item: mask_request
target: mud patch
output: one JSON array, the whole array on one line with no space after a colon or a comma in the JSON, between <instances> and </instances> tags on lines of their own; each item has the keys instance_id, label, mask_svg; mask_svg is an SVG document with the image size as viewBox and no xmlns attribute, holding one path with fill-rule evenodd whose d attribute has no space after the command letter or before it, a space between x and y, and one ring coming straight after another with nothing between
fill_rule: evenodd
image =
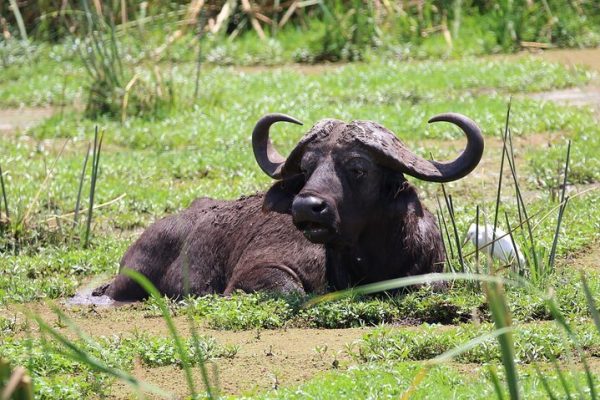
<instances>
[{"instance_id":1,"label":"mud patch","mask_svg":"<svg viewBox=\"0 0 600 400\"><path fill-rule=\"evenodd\" d=\"M53 115L55 110L50 107L40 107L36 108L25 108L0 110L0 134L9 133L30 128L36 125Z\"/></svg>"},{"instance_id":2,"label":"mud patch","mask_svg":"<svg viewBox=\"0 0 600 400\"><path fill-rule=\"evenodd\" d=\"M321 330L295 329L255 332L214 332L214 336L221 344L236 344L240 346L235 358L219 360L207 366L213 377L213 381L223 394L248 394L297 385L305 382L319 373L334 369L346 369L352 362L344 351L346 345L361 338L368 330L365 329ZM151 368L138 364L134 370L135 375L139 378L174 394L178 399L188 394L184 373L181 369L165 367ZM116 383L113 392L116 398L131 398L132 392L121 383ZM194 381L201 387L202 378L197 367L194 371Z\"/></svg>"},{"instance_id":3,"label":"mud patch","mask_svg":"<svg viewBox=\"0 0 600 400\"><path fill-rule=\"evenodd\" d=\"M600 111L600 87L591 86L589 87L581 87L537 93L529 95L530 98L537 100L550 101L565 105L578 106L593 106L598 111Z\"/></svg>"},{"instance_id":4,"label":"mud patch","mask_svg":"<svg viewBox=\"0 0 600 400\"><path fill-rule=\"evenodd\" d=\"M572 268L584 270L600 270L600 243L594 243L593 245L583 250L571 255L561 262L561 266L565 268Z\"/></svg>"},{"instance_id":5,"label":"mud patch","mask_svg":"<svg viewBox=\"0 0 600 400\"><path fill-rule=\"evenodd\" d=\"M200 325L198 334L214 337L220 345L236 345L239 350L233 359L219 359L209 365L209 371L216 370L218 376L217 385L224 394L250 393L297 385L324 371L347 368L354 363L345 351L347 345L361 338L371 328L331 329L325 330L296 328L271 330L233 331L221 331L204 328ZM148 316L140 302L118 308L104 307L60 307L80 329L93 337L118 335L122 337L130 337L140 332L153 336L170 336L164 319ZM137 362L132 372L136 377L172 393L178 398L183 398L188 392L184 372L181 368L171 366L163 367L149 367ZM22 325L25 317L20 311L26 310L36 314L62 333L73 339L77 336L68 329L46 303L31 303L22 305L16 305L0 310L0 315L18 319L15 324ZM130 399L134 394L123 382L116 382L111 390L112 398ZM190 337L189 322L186 316L178 316L173 319L179 333L186 337ZM194 381L200 387L202 380L199 369L194 368ZM31 333L23 332L17 333L15 337L26 337L30 334L36 335L34 324L30 324Z\"/></svg>"},{"instance_id":6,"label":"mud patch","mask_svg":"<svg viewBox=\"0 0 600 400\"><path fill-rule=\"evenodd\" d=\"M538 53L526 53L540 58L548 61L557 62L570 66L574 66L579 65L600 71L600 48L594 48L590 49L558 49L536 52Z\"/></svg>"}]
</instances>

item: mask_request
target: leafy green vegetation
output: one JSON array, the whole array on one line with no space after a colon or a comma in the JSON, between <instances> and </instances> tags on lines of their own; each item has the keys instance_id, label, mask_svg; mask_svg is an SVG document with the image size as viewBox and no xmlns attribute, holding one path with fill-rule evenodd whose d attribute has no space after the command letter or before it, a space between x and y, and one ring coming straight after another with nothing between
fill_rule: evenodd
<instances>
[{"instance_id":1,"label":"leafy green vegetation","mask_svg":"<svg viewBox=\"0 0 600 400\"><path fill-rule=\"evenodd\" d=\"M440 398L466 398L483 399L495 397L493 389L488 383L489 375L485 368L478 366L470 366L468 370L463 367L448 365L433 366L422 381L423 368L422 364L411 362L403 363L374 363L354 368L346 372L330 372L297 387L245 398L278 399L301 399L309 397L317 397L321 399L352 399L358 397L364 398L397 399L410 389L411 398L417 399ZM521 367L523 389L527 394L527 399L544 399L548 397L541 380L532 367ZM581 371L567 372L568 386L571 393L576 392L576 384L582 385L586 378ZM551 368L545 367L544 371L548 374L545 378L555 393L563 394L561 382L557 375L551 375ZM419 381L416 387L410 386Z\"/></svg>"},{"instance_id":2,"label":"leafy green vegetation","mask_svg":"<svg viewBox=\"0 0 600 400\"><path fill-rule=\"evenodd\" d=\"M97 394L109 395L112 379L107 375L95 373L94 369L79 361L74 360L64 354L66 350L63 346L56 342L44 339L18 339L6 337L0 350L0 357L18 365L26 365L33 378L36 397L53 399L72 398ZM139 359L145 366L152 367L172 365L181 366L181 359L177 354L173 340L162 337L154 337L143 334L138 334L131 337L107 337L97 338L94 342L74 341L74 345L79 346L91 357L96 358L109 367L130 370L133 366L134 360ZM186 352L194 365L200 361L218 358L234 358L238 350L235 346L219 345L213 337L198 337L196 343L192 343L192 339L186 341Z\"/></svg>"},{"instance_id":3,"label":"leafy green vegetation","mask_svg":"<svg viewBox=\"0 0 600 400\"><path fill-rule=\"evenodd\" d=\"M187 299L178 303L171 301L170 310L179 316L190 312L199 323L213 329L235 330L270 329L283 327L342 328L369 326L384 324L417 324L424 323L449 325L473 322L479 323L492 321L487 301L484 295L473 290L472 285L462 282L455 282L451 289L443 291L427 286L402 294L382 296L378 298L359 296L305 306L306 299L296 296L285 297L263 293L252 294L236 293L229 297L209 296ZM571 319L590 317L578 273L562 271L553 276L550 286L561 312ZM508 288L506 293L508 306L514 321L529 322L554 319L545 303L547 298L522 288ZM600 273L589 273L587 284L600 302ZM159 314L151 299L143 305L148 315L155 316Z\"/></svg>"},{"instance_id":4,"label":"leafy green vegetation","mask_svg":"<svg viewBox=\"0 0 600 400\"><path fill-rule=\"evenodd\" d=\"M359 342L355 344L348 350L354 358L363 362L397 360L401 361L414 360L428 360L492 331L491 326L487 324L479 326L467 324L445 329L435 325L423 325L417 330L404 329L398 330L387 328L379 328L370 332ZM563 358L571 351L572 346L565 338L559 327L552 323L538 324L518 325L514 327L515 358L519 363L529 363L537 361L548 361ZM478 364L500 361L500 352L495 339L491 338L455 357L457 361ZM576 338L583 349L593 356L600 356L600 350L598 333L590 322L576 325Z\"/></svg>"},{"instance_id":5,"label":"leafy green vegetation","mask_svg":"<svg viewBox=\"0 0 600 400\"><path fill-rule=\"evenodd\" d=\"M582 281L570 259L595 247L600 239L600 131L595 110L538 100L532 93L597 84L598 74L581 67L567 67L533 58L476 58L472 55L514 51L524 45L590 46L600 43L600 15L593 2L428 1L396 7L359 0L338 0L310 5L294 12L285 26L265 23L265 41L257 41L251 13L235 7L226 26L217 34L198 35L197 27L182 20L190 2L149 7L124 1L100 12L89 1L91 25L77 15L36 14L36 10L22 9L28 35L45 41L22 41L11 10L0 44L0 107L51 106L55 114L38 125L0 131L0 172L3 184L0 211L0 358L28 368L38 397L62 399L114 395L116 381L163 396L131 375L137 367L182 369L192 398L206 388L208 398L217 397L203 365L207 359L231 359L232 364L244 346L259 346L261 331L284 335L287 329L336 329L366 327L362 340L347 343L344 359L328 364L337 369L298 386L252 395L261 398L397 398L408 390L412 398L461 398L520 397L592 397L600 390L594 368L600 356L599 337L600 272L585 265L587 281ZM325 117L374 120L390 128L419 154L450 160L462 146L462 133L443 124L425 125L428 118L439 112L453 111L467 114L482 127L487 143L483 163L470 178L444 186L453 199L453 223L439 184L416 183L429 210L443 210L449 230L446 242L450 255L448 270L489 273L497 269L502 276L526 279L532 286L493 286L474 281L452 281L444 291L427 286L372 296L358 295L320 302L313 296L281 296L267 293L191 298L175 301L154 295L142 304L112 310L70 310L72 322L58 312L56 321L27 320L19 314L19 304L70 297L81 287L91 288L110 279L118 270L120 257L139 232L154 220L188 206L198 195L226 199L266 189L272 182L257 169L247 140L259 115L276 111L292 114L309 125ZM513 234L528 258L528 266L508 268L475 255L473 245L462 245L464 232L474 220L477 206L490 224L497 210L501 229L516 228ZM88 338L70 327L90 315L160 317L172 336L138 333ZM517 186L505 163L501 195L496 199L507 102L512 98L509 160L518 166ZM278 148L289 151L307 127L276 126L273 136ZM325 61L362 61L352 64L245 69L231 66ZM104 135L100 163L89 160L94 178L84 168L95 128ZM259 0L252 5L274 21L282 21L284 9ZM177 331L173 318L188 318L191 334ZM244 336L244 343L222 345L218 335ZM90 245L84 239L84 218L92 207ZM213 17L218 8L211 1L195 22ZM567 141L572 142L566 189L563 184ZM532 239L521 214L525 208L533 225ZM434 365L449 354L459 363ZM268 358L281 357L277 350L262 349ZM203 384L190 372L200 367Z\"/></svg>"}]
</instances>

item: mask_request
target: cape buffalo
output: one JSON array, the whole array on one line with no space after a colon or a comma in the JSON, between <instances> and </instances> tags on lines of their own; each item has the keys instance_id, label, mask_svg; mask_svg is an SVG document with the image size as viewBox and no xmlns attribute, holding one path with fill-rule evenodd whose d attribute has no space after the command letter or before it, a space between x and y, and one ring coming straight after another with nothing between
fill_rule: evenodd
<instances>
[{"instance_id":1,"label":"cape buffalo","mask_svg":"<svg viewBox=\"0 0 600 400\"><path fill-rule=\"evenodd\" d=\"M301 124L293 118L282 114L270 114L261 118L253 129L252 144L255 157L262 170L277 181L267 192L229 201L202 198L195 200L188 209L158 221L149 227L124 255L120 266L135 269L148 277L164 295L177 298L185 293L200 295L212 293L228 294L233 291L320 292L405 276L440 271L445 257L442 239L434 217L422 204L415 189L405 178L405 174L427 181L446 182L462 178L475 168L482 156L484 145L480 130L473 121L459 114L447 113L432 118L429 122L446 121L461 127L468 139L466 149L453 161L444 163L429 161L414 154L389 130L372 121L353 121L349 123L333 119L322 120L309 130L286 159L279 154L269 139L269 129L274 122L282 121ZM105 294L116 300L138 300L147 296L142 288L125 275L118 275L111 283L95 290L95 295Z\"/></svg>"}]
</instances>

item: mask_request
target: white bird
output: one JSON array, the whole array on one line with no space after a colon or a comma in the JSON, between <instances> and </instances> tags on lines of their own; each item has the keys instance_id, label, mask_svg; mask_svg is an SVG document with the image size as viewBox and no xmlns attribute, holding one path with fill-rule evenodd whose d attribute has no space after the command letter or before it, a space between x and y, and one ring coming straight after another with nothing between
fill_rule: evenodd
<instances>
[{"instance_id":1,"label":"white bird","mask_svg":"<svg viewBox=\"0 0 600 400\"><path fill-rule=\"evenodd\" d=\"M481 250L504 263L509 264L516 264L518 259L521 266L526 266L526 261L518 246L515 241L514 247L510 235L498 228L495 231L495 236L493 234L494 230L492 225L487 224L478 226L472 223L469 228L464 243L469 240ZM495 237L494 245L491 244Z\"/></svg>"}]
</instances>

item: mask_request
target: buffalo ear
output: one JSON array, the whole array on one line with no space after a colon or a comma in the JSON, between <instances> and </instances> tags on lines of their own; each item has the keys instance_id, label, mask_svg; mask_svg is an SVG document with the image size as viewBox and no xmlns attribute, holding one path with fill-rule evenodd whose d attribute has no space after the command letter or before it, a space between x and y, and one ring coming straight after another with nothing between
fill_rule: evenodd
<instances>
[{"instance_id":1,"label":"buffalo ear","mask_svg":"<svg viewBox=\"0 0 600 400\"><path fill-rule=\"evenodd\" d=\"M265 195L262 209L266 212L268 211L272 211L285 214L291 214L291 206L294 198L301 190L305 183L304 175L299 174L277 182L267 191Z\"/></svg>"}]
</instances>

